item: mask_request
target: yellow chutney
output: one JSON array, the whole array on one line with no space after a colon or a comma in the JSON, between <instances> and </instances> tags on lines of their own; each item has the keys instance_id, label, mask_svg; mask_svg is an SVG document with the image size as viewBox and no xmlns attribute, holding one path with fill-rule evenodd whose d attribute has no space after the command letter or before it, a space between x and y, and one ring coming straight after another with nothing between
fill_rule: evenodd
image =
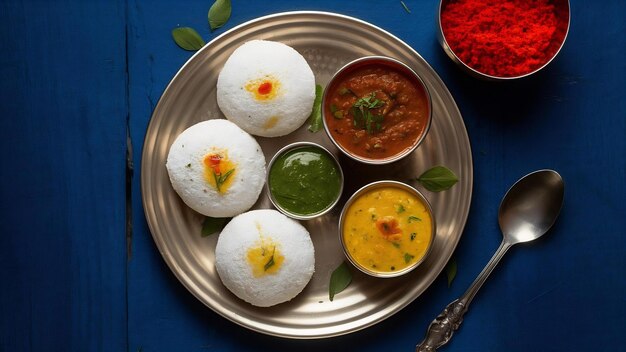
<instances>
[{"instance_id":1,"label":"yellow chutney","mask_svg":"<svg viewBox=\"0 0 626 352\"><path fill-rule=\"evenodd\" d=\"M345 211L343 219L343 237L344 247L351 260L366 271L384 274L389 274L399 272L411 267L420 262L427 253L433 238L433 224L428 205L415 194L399 186L386 186L374 187L358 195Z\"/></svg>"}]
</instances>

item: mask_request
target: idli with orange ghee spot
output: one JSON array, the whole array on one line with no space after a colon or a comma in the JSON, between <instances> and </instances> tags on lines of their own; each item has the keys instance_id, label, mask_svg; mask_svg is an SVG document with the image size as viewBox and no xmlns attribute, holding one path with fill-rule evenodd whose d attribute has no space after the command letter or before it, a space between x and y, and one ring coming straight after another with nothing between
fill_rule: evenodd
<instances>
[{"instance_id":1,"label":"idli with orange ghee spot","mask_svg":"<svg viewBox=\"0 0 626 352\"><path fill-rule=\"evenodd\" d=\"M229 57L219 75L217 83L217 101L221 110L228 119L250 134L266 137L275 137L289 134L301 126L311 114L315 97L315 81L314 74L303 56L294 49L282 43L262 40L252 40L238 47Z\"/></svg>"},{"instance_id":2,"label":"idli with orange ghee spot","mask_svg":"<svg viewBox=\"0 0 626 352\"><path fill-rule=\"evenodd\" d=\"M267 307L288 301L297 296L309 282L314 272L315 262L313 244L307 230L298 222L289 218L275 210L264 209L250 211L234 217L225 227L219 235L215 251L215 265L220 278L226 287L239 298L255 306Z\"/></svg>"},{"instance_id":3,"label":"idli with orange ghee spot","mask_svg":"<svg viewBox=\"0 0 626 352\"><path fill-rule=\"evenodd\" d=\"M212 217L229 217L237 215L251 208L257 200L262 190L266 176L265 159L260 146L254 138L230 121L222 119L213 119L198 123L188 128L177 137L170 148L167 159L166 166L171 183L174 189L186 205L201 214Z\"/></svg>"}]
</instances>

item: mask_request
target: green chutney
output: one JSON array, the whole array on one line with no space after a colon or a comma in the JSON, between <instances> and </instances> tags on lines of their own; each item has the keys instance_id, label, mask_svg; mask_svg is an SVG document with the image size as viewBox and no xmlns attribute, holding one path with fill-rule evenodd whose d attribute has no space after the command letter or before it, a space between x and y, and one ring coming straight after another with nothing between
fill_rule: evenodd
<instances>
[{"instance_id":1,"label":"green chutney","mask_svg":"<svg viewBox=\"0 0 626 352\"><path fill-rule=\"evenodd\" d=\"M277 205L288 212L298 215L312 215L324 211L334 203L340 195L342 183L339 167L335 161L325 150L312 146L295 147L278 156L273 163L269 172L269 188Z\"/></svg>"}]
</instances>

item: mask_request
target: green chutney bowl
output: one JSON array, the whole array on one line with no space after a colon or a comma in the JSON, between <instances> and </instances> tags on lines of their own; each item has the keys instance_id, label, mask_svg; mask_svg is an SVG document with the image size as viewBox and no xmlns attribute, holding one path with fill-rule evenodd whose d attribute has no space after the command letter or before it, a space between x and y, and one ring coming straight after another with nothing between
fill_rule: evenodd
<instances>
[{"instance_id":1,"label":"green chutney bowl","mask_svg":"<svg viewBox=\"0 0 626 352\"><path fill-rule=\"evenodd\" d=\"M279 150L272 158L268 165L266 183L267 193L271 202L276 209L288 217L299 220L310 220L328 213L338 202L343 191L344 183L344 175L340 164L335 156L321 145L311 142L296 142L287 145ZM303 153L296 153L299 149Z\"/></svg>"}]
</instances>

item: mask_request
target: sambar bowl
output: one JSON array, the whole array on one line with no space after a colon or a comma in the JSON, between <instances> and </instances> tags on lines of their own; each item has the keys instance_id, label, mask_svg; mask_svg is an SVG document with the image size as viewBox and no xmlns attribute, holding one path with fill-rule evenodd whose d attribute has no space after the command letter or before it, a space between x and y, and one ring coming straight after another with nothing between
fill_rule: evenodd
<instances>
[{"instance_id":1,"label":"sambar bowl","mask_svg":"<svg viewBox=\"0 0 626 352\"><path fill-rule=\"evenodd\" d=\"M420 265L430 253L436 233L436 222L430 203L418 190L405 183L391 180L382 180L365 185L353 194L343 207L339 220L339 236L345 256L355 267L364 273L374 277L385 278L397 277L409 273Z\"/></svg>"}]
</instances>

